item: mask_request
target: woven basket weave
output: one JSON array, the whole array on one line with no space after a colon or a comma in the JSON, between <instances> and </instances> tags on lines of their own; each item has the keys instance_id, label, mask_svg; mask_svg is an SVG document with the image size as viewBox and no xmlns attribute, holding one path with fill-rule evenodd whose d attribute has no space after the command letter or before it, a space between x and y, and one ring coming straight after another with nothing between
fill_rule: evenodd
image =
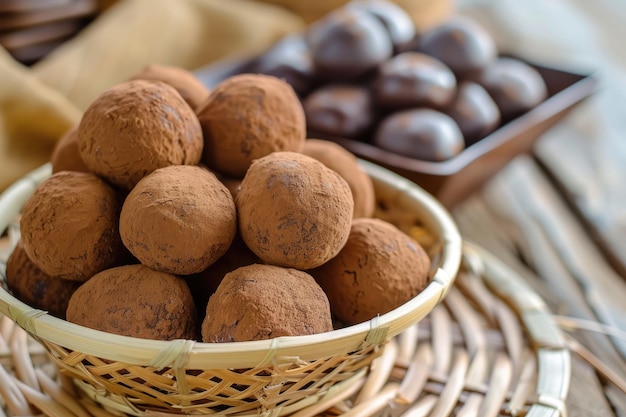
<instances>
[{"instance_id":1,"label":"woven basket weave","mask_svg":"<svg viewBox=\"0 0 626 417\"><path fill-rule=\"evenodd\" d=\"M239 416L260 414L276 416L290 414L326 398L334 397L354 387L366 374L372 361L381 354L382 348L390 339L421 320L442 300L454 281L461 261L461 240L457 228L449 215L434 198L407 180L369 163L363 162L363 166L373 179L379 208L377 215L417 237L426 248L433 261L432 280L418 296L396 309L367 322L323 334L247 342L212 344L183 340L169 342L146 340L114 335L90 329L60 320L21 302L4 290L0 290L0 312L14 321L43 345L63 374L72 378L87 395L113 409L132 415L141 415L146 412L206 414ZM0 230L4 230L15 217L35 187L49 175L50 167L46 165L17 183L0 197Z\"/></svg>"}]
</instances>

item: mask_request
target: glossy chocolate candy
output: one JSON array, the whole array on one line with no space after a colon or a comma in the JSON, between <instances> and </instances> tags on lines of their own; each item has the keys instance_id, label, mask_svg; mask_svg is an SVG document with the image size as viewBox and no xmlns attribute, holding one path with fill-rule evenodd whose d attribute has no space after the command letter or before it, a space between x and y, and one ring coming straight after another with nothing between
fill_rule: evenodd
<instances>
[{"instance_id":1,"label":"glossy chocolate candy","mask_svg":"<svg viewBox=\"0 0 626 417\"><path fill-rule=\"evenodd\" d=\"M497 128L500 122L500 112L498 107L487 91L480 85L476 83L468 81L464 81L458 86L458 90L456 95L446 112L449 115L457 122L464 136L466 145L470 145L483 138Z\"/></svg>"}]
</instances>

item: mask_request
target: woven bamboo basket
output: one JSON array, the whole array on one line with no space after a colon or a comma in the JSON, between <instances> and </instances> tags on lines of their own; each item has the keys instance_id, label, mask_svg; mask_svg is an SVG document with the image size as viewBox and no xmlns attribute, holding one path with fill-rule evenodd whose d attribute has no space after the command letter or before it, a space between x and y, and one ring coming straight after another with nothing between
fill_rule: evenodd
<instances>
[{"instance_id":1,"label":"woven bamboo basket","mask_svg":"<svg viewBox=\"0 0 626 417\"><path fill-rule=\"evenodd\" d=\"M447 297L425 319L410 327L387 343L381 356L374 360L369 373L341 393L324 397L294 414L298 417L326 416L364 417L377 416L429 417L453 415L550 417L567 416L565 403L570 383L570 353L565 344L566 336L539 296L517 275L500 261L476 246L465 244L462 269ZM96 400L79 389L57 367L43 347L7 317L1 317L0 323L0 391L4 413L10 416L42 414L58 417L103 417L122 416L111 398Z\"/></svg>"},{"instance_id":2,"label":"woven bamboo basket","mask_svg":"<svg viewBox=\"0 0 626 417\"><path fill-rule=\"evenodd\" d=\"M411 182L375 165L363 161L363 166L373 180L379 208L377 214L418 238L428 251L432 261L431 281L421 293L397 309L364 323L317 335L278 338L260 341L212 344L188 340L156 341L114 335L76 325L56 318L23 303L4 290L0 290L0 313L13 320L45 348L63 375L72 379L87 396L113 410L132 415L151 413L228 415L232 416L263 415L272 416L287 415L327 399L342 395L359 384L367 373L373 360L380 355L387 342L428 315L444 298L452 284L460 266L462 242L458 231L448 212L431 196ZM39 183L50 175L50 166L43 166L8 189L0 198L0 230L5 230L19 213L21 207Z\"/></svg>"}]
</instances>

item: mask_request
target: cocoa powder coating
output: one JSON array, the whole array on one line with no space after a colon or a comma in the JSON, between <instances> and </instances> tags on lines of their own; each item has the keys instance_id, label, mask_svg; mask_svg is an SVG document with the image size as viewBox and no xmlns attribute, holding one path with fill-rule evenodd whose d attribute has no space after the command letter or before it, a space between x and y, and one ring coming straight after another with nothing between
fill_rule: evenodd
<instances>
[{"instance_id":1,"label":"cocoa powder coating","mask_svg":"<svg viewBox=\"0 0 626 417\"><path fill-rule=\"evenodd\" d=\"M228 175L242 178L252 161L276 151L301 151L306 135L306 123L302 106L292 87L284 81L272 76L257 74L244 74L230 77L217 86L207 100L197 112L204 134L205 142L203 161L211 168Z\"/></svg>"},{"instance_id":2,"label":"cocoa powder coating","mask_svg":"<svg viewBox=\"0 0 626 417\"><path fill-rule=\"evenodd\" d=\"M189 105L194 110L198 108L208 97L210 93L209 89L191 72L183 68L179 67L153 64L145 66L143 69L131 77L130 80L140 80L161 81L175 88L182 97Z\"/></svg>"},{"instance_id":3,"label":"cocoa powder coating","mask_svg":"<svg viewBox=\"0 0 626 417\"><path fill-rule=\"evenodd\" d=\"M236 342L267 339L283 336L295 336L321 333L333 330L330 309L327 297L319 286L310 275L302 271L270 265L255 264L242 267L226 275L215 293L208 302L205 318L202 325L202 341L207 342Z\"/></svg>"},{"instance_id":4,"label":"cocoa powder coating","mask_svg":"<svg viewBox=\"0 0 626 417\"><path fill-rule=\"evenodd\" d=\"M309 269L319 266L336 255L345 243L349 235L354 207L353 199L349 186L341 176L309 156L292 152L276 152L253 162L242 182L235 200L238 212L239 228L240 233L247 246L265 263L300 269Z\"/></svg>"},{"instance_id":5,"label":"cocoa powder coating","mask_svg":"<svg viewBox=\"0 0 626 417\"><path fill-rule=\"evenodd\" d=\"M109 269L101 272L81 286L71 297L67 311L67 321L87 327L119 335L159 340L189 339L194 341L197 337L197 325L195 308L191 294L184 279L167 273L155 271L143 265L129 265Z\"/></svg>"},{"instance_id":6,"label":"cocoa powder coating","mask_svg":"<svg viewBox=\"0 0 626 417\"><path fill-rule=\"evenodd\" d=\"M237 225L235 204L229 190L209 171L201 167L180 165L161 168L143 178L128 195L123 205L120 217L120 235L125 246L143 264L157 270L177 274L192 274L202 271L211 265L227 251L237 231Z\"/></svg>"},{"instance_id":7,"label":"cocoa powder coating","mask_svg":"<svg viewBox=\"0 0 626 417\"><path fill-rule=\"evenodd\" d=\"M89 172L89 170L81 158L78 147L78 126L76 125L69 129L59 140L55 146L51 156L52 173L56 173L62 171L66 171Z\"/></svg>"},{"instance_id":8,"label":"cocoa powder coating","mask_svg":"<svg viewBox=\"0 0 626 417\"><path fill-rule=\"evenodd\" d=\"M20 227L22 240L27 254L38 267L48 275L79 281L85 281L95 274L114 265L122 254L118 223L120 205L116 191L104 181L93 174L70 171L63 171L53 175L38 186L36 190L23 207Z\"/></svg>"},{"instance_id":9,"label":"cocoa powder coating","mask_svg":"<svg viewBox=\"0 0 626 417\"><path fill-rule=\"evenodd\" d=\"M371 218L362 218L354 220L348 241L339 254L327 263L311 272L329 297L332 310L338 319L348 325L355 324L369 320L379 314L387 313L408 301L424 289L429 282L430 259L424 249L414 240L391 224L379 219Z\"/></svg>"},{"instance_id":10,"label":"cocoa powder coating","mask_svg":"<svg viewBox=\"0 0 626 417\"><path fill-rule=\"evenodd\" d=\"M20 240L7 260L6 269L6 283L11 293L18 299L32 307L43 310L58 318L65 319L67 306L70 298L76 289L80 286L81 282L68 280L56 277L52 277L42 271L30 260Z\"/></svg>"},{"instance_id":11,"label":"cocoa powder coating","mask_svg":"<svg viewBox=\"0 0 626 417\"><path fill-rule=\"evenodd\" d=\"M306 139L302 153L312 157L339 174L349 185L354 201L354 218L367 217L372 217L375 209L375 196L373 184L371 179L367 174L359 165L355 156L350 152L338 144L327 140L315 139Z\"/></svg>"},{"instance_id":12,"label":"cocoa powder coating","mask_svg":"<svg viewBox=\"0 0 626 417\"><path fill-rule=\"evenodd\" d=\"M120 187L129 190L143 177L158 168L174 165L196 165L200 160L203 144L202 133L199 122L194 112L175 89L165 83L141 80L134 80L119 84L101 94L86 110L79 125L78 132L79 152L86 166L93 172Z\"/></svg>"}]
</instances>

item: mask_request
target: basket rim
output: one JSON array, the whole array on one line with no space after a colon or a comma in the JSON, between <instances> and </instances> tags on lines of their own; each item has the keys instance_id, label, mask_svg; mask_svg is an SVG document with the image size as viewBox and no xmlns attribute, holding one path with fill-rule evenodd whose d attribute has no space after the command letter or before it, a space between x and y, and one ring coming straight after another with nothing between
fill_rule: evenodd
<instances>
[{"instance_id":1,"label":"basket rim","mask_svg":"<svg viewBox=\"0 0 626 417\"><path fill-rule=\"evenodd\" d=\"M355 351L368 346L379 344L398 334L423 318L440 302L451 287L461 264L462 250L462 241L460 233L450 213L433 196L411 181L373 163L359 159L360 164L374 181L393 188L395 192L405 195L419 206L421 220L441 237L441 263L427 287L418 295L396 309L365 322L328 332L302 336L288 336L256 341L223 343L209 343L187 340L159 341L112 334L65 321L25 304L0 287L0 312L8 317L34 336L71 350L98 357L143 366L153 366L159 368L174 366L192 369L243 368L263 367L283 357L296 357L303 360L312 360ZM9 187L0 196L0 232L4 231L19 212L37 186L51 175L51 163L46 163Z\"/></svg>"}]
</instances>

